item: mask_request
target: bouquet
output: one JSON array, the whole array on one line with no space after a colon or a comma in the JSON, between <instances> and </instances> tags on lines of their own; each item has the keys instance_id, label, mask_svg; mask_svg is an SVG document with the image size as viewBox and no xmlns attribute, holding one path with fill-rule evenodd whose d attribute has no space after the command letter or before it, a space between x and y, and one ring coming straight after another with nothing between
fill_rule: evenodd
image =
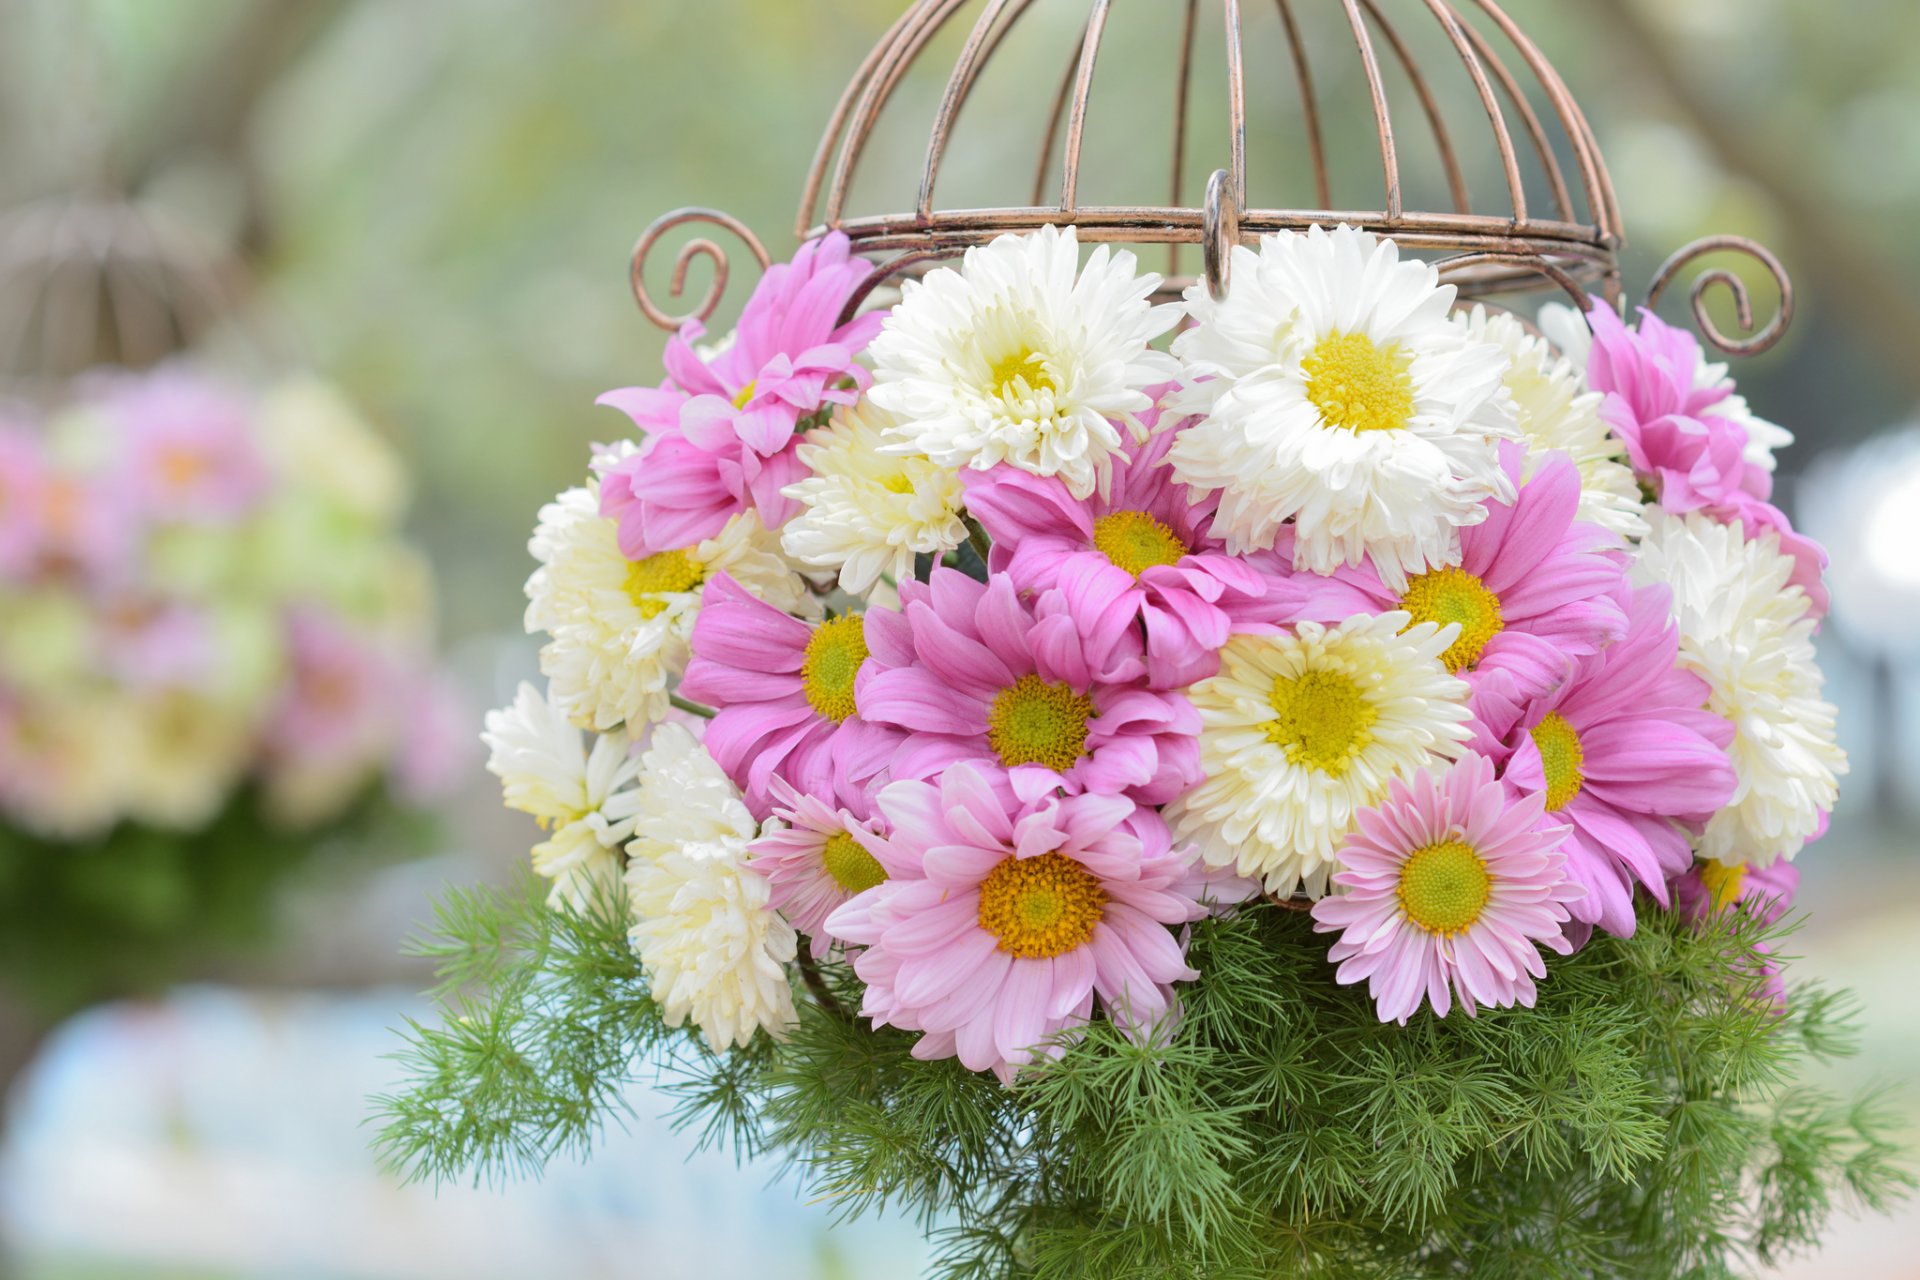
<instances>
[{"instance_id":1,"label":"bouquet","mask_svg":"<svg viewBox=\"0 0 1920 1280\"><path fill-rule=\"evenodd\" d=\"M0 891L4 891L7 982L51 1015L108 994L143 991L172 976L182 956L259 931L272 889L314 849L351 833L370 839L450 783L451 735L461 716L431 657L431 583L424 561L398 537L407 481L398 460L330 388L293 379L256 396L178 364L149 373L105 372L82 379L66 407L44 414L9 405L0 424Z\"/></svg>"},{"instance_id":2,"label":"bouquet","mask_svg":"<svg viewBox=\"0 0 1920 1280\"><path fill-rule=\"evenodd\" d=\"M1526 320L1459 300L1433 266L1352 227L1273 235L1233 251L1231 293L1162 304L1134 258L1053 227L996 241L904 285L890 309L857 309L870 268L832 234L766 274L731 335L709 346L695 323L668 343L665 381L604 396L639 432L598 451L588 479L541 511L527 592L545 680L487 718L485 738L508 804L541 822L534 893L457 893L441 914L445 1026L412 1028L409 1087L382 1102L389 1155L418 1173L492 1173L584 1147L637 1071L657 1069L702 1137L786 1159L842 1213L895 1204L924 1216L950 1276L1710 1275L1807 1245L1835 1201L1881 1203L1904 1185L1880 1110L1791 1085L1801 1059L1845 1050L1845 998L1788 979L1781 949L1802 850L1823 834L1845 766L1814 656L1824 557L1768 499L1782 429L1758 417L1690 335L1592 299Z\"/></svg>"}]
</instances>

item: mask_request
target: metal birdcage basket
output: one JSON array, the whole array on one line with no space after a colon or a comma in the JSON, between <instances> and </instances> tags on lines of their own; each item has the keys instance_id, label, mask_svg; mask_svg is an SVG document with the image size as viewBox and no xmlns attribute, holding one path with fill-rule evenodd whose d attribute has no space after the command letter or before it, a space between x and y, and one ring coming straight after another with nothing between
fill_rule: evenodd
<instances>
[{"instance_id":1,"label":"metal birdcage basket","mask_svg":"<svg viewBox=\"0 0 1920 1280\"><path fill-rule=\"evenodd\" d=\"M57 395L71 378L101 364L141 369L201 343L246 306L252 283L236 257L163 212L112 196L79 194L46 198L11 211L0 219L0 386L29 395Z\"/></svg>"},{"instance_id":2,"label":"metal birdcage basket","mask_svg":"<svg viewBox=\"0 0 1920 1280\"><path fill-rule=\"evenodd\" d=\"M1199 247L1202 277L1217 297L1228 288L1229 249L1266 233L1345 223L1395 240L1403 250L1428 256L1465 301L1559 289L1584 308L1595 293L1617 307L1625 301L1618 255L1624 237L1617 197L1593 130L1565 82L1526 33L1494 0L1272 0L1172 0L1115 11L1111 0L1069 0L1084 10L1044 121L1027 202L988 207L942 207L937 197L962 115L987 66L1045 0L914 0L859 66L829 119L803 187L796 231L803 239L838 230L879 263L868 290L920 273L998 235L1073 225L1081 242L1169 247L1164 294L1176 294L1197 278L1181 272L1183 246ZM1084 198L1087 125L1101 99L1101 53L1116 26L1148 13L1178 25L1165 68L1171 154L1164 186L1125 204ZM1792 285L1777 258L1741 236L1715 236L1688 245L1661 265L1644 296L1651 307L1687 266L1712 253L1745 254L1771 276L1780 296L1776 312L1757 327L1745 278L1722 266L1704 271L1693 284L1693 314L1703 337L1723 353L1752 355L1777 343L1792 315ZM913 192L902 190L894 211L851 213L853 187L881 127L908 108L900 87L969 11L973 16L938 98ZM644 283L649 253L674 228L702 222L738 235L764 269L771 257L748 226L717 210L688 207L663 216L642 235L629 264L635 296L648 318L668 329L712 314L729 280L726 251L705 235L682 246L669 285L679 298L695 258L709 258L714 278L705 296L687 314L668 314ZM1292 176L1249 167L1247 87L1250 76L1290 80L1300 109L1284 131L1307 163ZM1353 109L1369 114L1377 150L1377 183L1360 203L1338 203L1327 125L1333 103L1327 84L1353 87ZM1217 14L1223 35L1225 116L1195 130L1194 89L1203 22ZM1221 157L1198 202L1189 202L1189 164L1212 144ZM1721 331L1707 305L1714 286L1728 290L1740 331ZM1441 200L1410 199L1408 177L1415 168L1438 174ZM1475 183L1464 158L1474 146L1494 159L1491 179ZM1442 72L1467 88L1449 111ZM1306 29L1309 16L1325 19L1317 42Z\"/></svg>"}]
</instances>

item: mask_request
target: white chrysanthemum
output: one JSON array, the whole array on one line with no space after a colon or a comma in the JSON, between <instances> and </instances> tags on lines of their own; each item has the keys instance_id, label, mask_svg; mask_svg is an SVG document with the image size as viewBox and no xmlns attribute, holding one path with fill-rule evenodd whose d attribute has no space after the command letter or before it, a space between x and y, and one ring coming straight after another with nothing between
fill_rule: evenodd
<instances>
[{"instance_id":1,"label":"white chrysanthemum","mask_svg":"<svg viewBox=\"0 0 1920 1280\"><path fill-rule=\"evenodd\" d=\"M535 872L554 882L548 902L584 907L600 889L617 882L620 870L619 845L632 834L642 798L633 784L642 766L623 730L592 736L591 750L583 746L581 731L530 684L522 682L510 707L488 712L482 737L490 752L487 768L502 780L506 806L534 815L552 834L532 851Z\"/></svg>"},{"instance_id":2,"label":"white chrysanthemum","mask_svg":"<svg viewBox=\"0 0 1920 1280\"><path fill-rule=\"evenodd\" d=\"M1294 520L1295 565L1325 574L1370 555L1384 580L1398 590L1408 573L1458 561L1458 528L1485 520L1487 499L1513 500L1513 486L1499 465L1496 441L1516 435L1510 403L1501 392L1508 361L1496 345L1470 340L1448 320L1455 293L1428 263L1399 260L1397 245L1345 226L1265 236L1258 251L1236 246L1232 256L1232 291L1219 303L1198 283L1186 294L1196 325L1173 343L1193 383L1180 402L1207 414L1178 437L1168 455L1177 477L1195 490L1221 492L1214 528L1235 552L1272 547L1284 522Z\"/></svg>"},{"instance_id":3,"label":"white chrysanthemum","mask_svg":"<svg viewBox=\"0 0 1920 1280\"><path fill-rule=\"evenodd\" d=\"M1593 337L1590 325L1581 309L1568 303L1552 302L1542 305L1536 316L1536 324L1547 341L1579 375L1582 388L1587 386L1586 371L1589 367Z\"/></svg>"},{"instance_id":4,"label":"white chrysanthemum","mask_svg":"<svg viewBox=\"0 0 1920 1280\"><path fill-rule=\"evenodd\" d=\"M1699 846L1699 854L1722 863L1764 866L1795 855L1817 831L1838 796L1837 775L1847 772L1847 760L1835 737L1836 709L1820 696L1823 682L1812 641L1815 623L1802 588L1788 585L1795 563L1780 551L1777 536L1770 532L1748 542L1739 523L1721 524L1697 513L1683 518L1656 512L1632 573L1636 584L1663 583L1672 590L1672 612L1680 632L1680 665L1702 677L1710 687L1709 708L1736 727L1730 754L1738 780L1733 800L1709 821Z\"/></svg>"},{"instance_id":5,"label":"white chrysanthemum","mask_svg":"<svg viewBox=\"0 0 1920 1280\"><path fill-rule=\"evenodd\" d=\"M884 574L897 583L911 579L916 554L945 555L967 536L959 513L965 493L957 472L922 455L883 451L883 433L897 421L868 400L839 413L831 424L808 432L796 455L812 474L783 491L807 508L782 529L782 545L788 556L804 565L837 570L842 589L864 596Z\"/></svg>"},{"instance_id":6,"label":"white chrysanthemum","mask_svg":"<svg viewBox=\"0 0 1920 1280\"><path fill-rule=\"evenodd\" d=\"M1598 411L1604 397L1585 389L1584 374L1511 315L1477 306L1455 320L1472 340L1494 343L1507 355L1510 367L1503 382L1515 409L1517 429L1530 450L1522 480L1530 478L1546 452L1561 451L1572 459L1581 480L1578 518L1600 525L1626 539L1642 537L1646 529L1639 487L1630 467L1624 461L1624 447L1610 434Z\"/></svg>"},{"instance_id":7,"label":"white chrysanthemum","mask_svg":"<svg viewBox=\"0 0 1920 1280\"><path fill-rule=\"evenodd\" d=\"M677 1026L691 1019L714 1050L748 1043L759 1028L783 1037L796 1019L786 967L797 957L796 933L770 906L768 881L743 863L756 826L730 783L708 753L678 724L661 725L644 757L641 834L631 842L626 880L635 921L629 933L667 1024Z\"/></svg>"},{"instance_id":8,"label":"white chrysanthemum","mask_svg":"<svg viewBox=\"0 0 1920 1280\"><path fill-rule=\"evenodd\" d=\"M1359 810L1376 804L1387 795L1389 781L1458 754L1469 735L1468 685L1448 673L1439 657L1457 636L1458 627L1424 623L1408 628L1409 614L1356 615L1332 629L1311 623L1299 623L1293 634L1233 637L1222 652L1222 672L1186 691L1202 717L1200 744L1205 781L1164 810L1178 840L1194 840L1208 864L1262 880L1270 892L1289 894L1302 886L1315 898L1324 893L1333 861Z\"/></svg>"},{"instance_id":9,"label":"white chrysanthemum","mask_svg":"<svg viewBox=\"0 0 1920 1280\"><path fill-rule=\"evenodd\" d=\"M1790 430L1755 413L1744 396L1736 391L1726 362L1708 363L1703 359L1696 369L1695 386L1706 388L1727 388L1727 398L1711 409L1712 413L1737 423L1747 432L1747 443L1743 451L1743 459L1747 464L1768 472L1776 470L1775 452L1791 445L1795 438Z\"/></svg>"},{"instance_id":10,"label":"white chrysanthemum","mask_svg":"<svg viewBox=\"0 0 1920 1280\"><path fill-rule=\"evenodd\" d=\"M753 595L782 610L813 617L820 610L806 583L780 551L778 535L766 530L755 512L735 515L715 538L631 562L620 553L616 522L599 514L597 482L566 491L543 509L529 548L542 565L527 582L526 626L552 637L541 651L541 670L549 679L551 699L579 726L604 731L627 723L633 730L664 716L669 706L669 685L685 668L704 581L724 571Z\"/></svg>"},{"instance_id":11,"label":"white chrysanthemum","mask_svg":"<svg viewBox=\"0 0 1920 1280\"><path fill-rule=\"evenodd\" d=\"M947 467L985 469L1002 462L1039 475L1057 475L1079 499L1105 487L1113 455L1124 447L1120 427L1152 406L1144 389L1177 376L1177 362L1148 345L1180 320L1180 307L1149 303L1161 277L1138 273L1134 254L1097 247L1081 271L1076 233L1049 226L1029 236L1009 235L968 251L959 270L944 267L908 284L869 350L875 366L874 402L901 420L889 433L899 451L924 455Z\"/></svg>"}]
</instances>

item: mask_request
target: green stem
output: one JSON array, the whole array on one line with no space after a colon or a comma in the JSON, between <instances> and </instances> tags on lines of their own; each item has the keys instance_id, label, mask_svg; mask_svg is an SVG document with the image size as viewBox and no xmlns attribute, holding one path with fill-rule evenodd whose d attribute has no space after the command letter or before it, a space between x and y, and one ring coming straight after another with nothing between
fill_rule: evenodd
<instances>
[{"instance_id":1,"label":"green stem","mask_svg":"<svg viewBox=\"0 0 1920 1280\"><path fill-rule=\"evenodd\" d=\"M796 958L804 981L821 1006L836 1016L844 1018L848 1016L844 1007L831 991L812 956L809 943L803 939Z\"/></svg>"},{"instance_id":2,"label":"green stem","mask_svg":"<svg viewBox=\"0 0 1920 1280\"><path fill-rule=\"evenodd\" d=\"M698 703L693 702L675 693L669 695L670 704L678 709L703 718L710 719L714 718L717 713L714 709Z\"/></svg>"},{"instance_id":3,"label":"green stem","mask_svg":"<svg viewBox=\"0 0 1920 1280\"><path fill-rule=\"evenodd\" d=\"M970 514L963 516L969 542L980 557L983 565L987 562L988 554L991 547L991 541L979 523Z\"/></svg>"}]
</instances>

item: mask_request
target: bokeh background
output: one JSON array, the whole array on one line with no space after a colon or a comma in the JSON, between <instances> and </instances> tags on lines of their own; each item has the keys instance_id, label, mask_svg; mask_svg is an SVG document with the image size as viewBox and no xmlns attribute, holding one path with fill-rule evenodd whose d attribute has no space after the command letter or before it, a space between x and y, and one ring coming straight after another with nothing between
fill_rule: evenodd
<instances>
[{"instance_id":1,"label":"bokeh background","mask_svg":"<svg viewBox=\"0 0 1920 1280\"><path fill-rule=\"evenodd\" d=\"M234 360L310 366L340 384L405 453L417 473L416 533L438 565L446 644L475 707L501 702L534 661L518 625L527 536L538 504L581 476L589 444L624 427L591 401L603 389L655 378L660 341L627 294L626 253L649 219L676 204L719 205L743 218L784 254L805 164L839 90L901 0L0 0L0 210L77 193L120 194L232 250L253 277ZM154 1003L104 1007L71 1022L44 1044L8 1100L0 1168L0 1223L12 1272L29 1277L381 1277L905 1277L924 1251L907 1223L835 1228L778 1171L690 1153L644 1090L596 1160L511 1189L407 1186L374 1167L364 1098L391 1083L391 1027L424 1010L399 945L441 884L506 875L530 840L479 770L449 811L444 853L355 881L307 884L287 905L275 954ZM1709 231L1756 235L1786 259L1798 284L1798 316L1784 344L1735 370L1756 407L1799 435L1781 462L1785 505L1836 552L1836 611L1820 642L1854 770L1828 839L1806 854L1799 970L1854 987L1866 1010L1864 1053L1833 1069L1847 1083L1905 1085L1895 1104L1920 1121L1920 786L1920 243L1920 7L1907 0L1511 0L1508 8L1557 64L1593 120L1621 193L1632 288L1674 247ZM1090 135L1089 171L1163 173L1167 52L1150 33L1109 47L1095 88L1140 122ZM1031 155L1037 112L1011 45L1012 69L969 106L955 192ZM1889 1220L1837 1220L1826 1253L1787 1268L1791 1276L1920 1276L1920 1213ZM904 85L897 115L922 129L884 138L868 165L870 207L907 207L940 76ZM1249 46L1255 163L1287 139L1284 46ZM1048 89L1084 4L1041 0L1033 20ZM1338 174L1375 172L1370 119L1330 112ZM1197 109L1193 166L1222 164L1223 134Z\"/></svg>"}]
</instances>

